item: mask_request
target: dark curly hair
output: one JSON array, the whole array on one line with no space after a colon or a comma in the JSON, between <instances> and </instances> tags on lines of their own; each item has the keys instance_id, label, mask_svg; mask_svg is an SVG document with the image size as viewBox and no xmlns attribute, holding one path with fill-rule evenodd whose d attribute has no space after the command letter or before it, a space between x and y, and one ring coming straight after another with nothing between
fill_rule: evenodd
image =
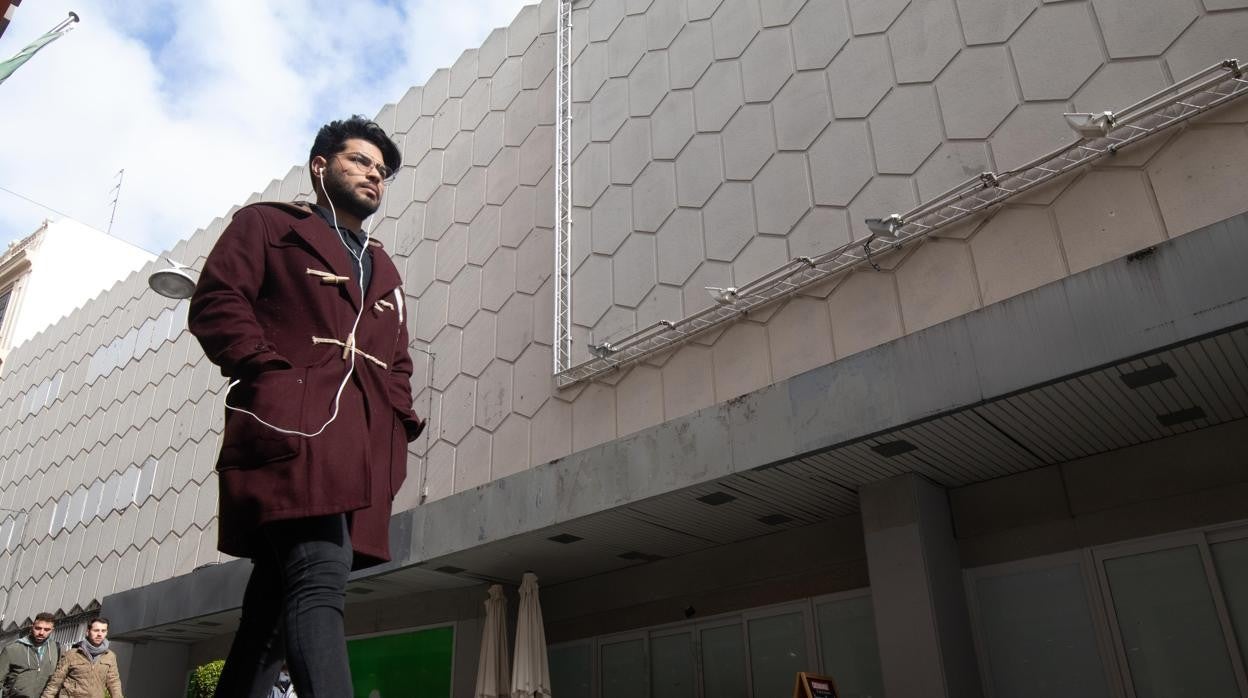
<instances>
[{"instance_id":1,"label":"dark curly hair","mask_svg":"<svg viewBox=\"0 0 1248 698\"><path fill-rule=\"evenodd\" d=\"M362 139L375 145L381 151L386 167L392 172L397 172L401 165L401 155L400 150L379 125L361 115L354 115L348 119L333 121L321 127L316 136L309 154L309 164L313 158L320 156L327 159L344 150L347 139Z\"/></svg>"}]
</instances>

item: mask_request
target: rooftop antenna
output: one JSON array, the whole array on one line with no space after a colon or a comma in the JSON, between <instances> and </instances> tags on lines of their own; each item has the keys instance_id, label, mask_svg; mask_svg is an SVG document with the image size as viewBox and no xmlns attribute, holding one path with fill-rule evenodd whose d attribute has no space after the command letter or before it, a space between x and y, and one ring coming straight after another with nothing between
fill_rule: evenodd
<instances>
[{"instance_id":1,"label":"rooftop antenna","mask_svg":"<svg viewBox=\"0 0 1248 698\"><path fill-rule=\"evenodd\" d=\"M124 178L124 167L118 171L116 184L109 192L114 195L111 204L112 208L109 223L106 232L110 235L114 220L117 206L119 201L121 188Z\"/></svg>"}]
</instances>

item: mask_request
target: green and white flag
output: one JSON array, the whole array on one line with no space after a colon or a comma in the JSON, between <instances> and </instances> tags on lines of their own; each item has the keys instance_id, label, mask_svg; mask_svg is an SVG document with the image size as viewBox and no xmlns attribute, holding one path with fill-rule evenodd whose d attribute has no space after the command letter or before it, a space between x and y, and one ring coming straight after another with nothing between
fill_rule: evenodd
<instances>
[{"instance_id":1,"label":"green and white flag","mask_svg":"<svg viewBox=\"0 0 1248 698\"><path fill-rule=\"evenodd\" d=\"M79 18L75 13L71 12L68 18L24 48L11 58L0 63L0 83L2 83L37 52L48 44L67 33L71 30Z\"/></svg>"}]
</instances>

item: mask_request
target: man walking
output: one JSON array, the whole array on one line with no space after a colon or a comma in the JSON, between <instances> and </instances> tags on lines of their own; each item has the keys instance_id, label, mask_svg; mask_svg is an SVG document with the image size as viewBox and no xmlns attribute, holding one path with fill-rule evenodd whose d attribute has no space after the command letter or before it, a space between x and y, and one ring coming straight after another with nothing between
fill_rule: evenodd
<instances>
[{"instance_id":1,"label":"man walking","mask_svg":"<svg viewBox=\"0 0 1248 698\"><path fill-rule=\"evenodd\" d=\"M405 305L398 269L362 225L379 208L385 186L400 165L400 151L377 124L358 116L325 125L317 134L308 159L317 205L261 203L239 209L207 258L190 306L188 325L209 358L231 382L226 395L226 417L217 467L219 490L219 550L233 556L251 558L254 565L244 596L240 623L215 694L220 698L268 698L284 657L302 698L341 698L352 694L343 623L347 573L389 559L388 532L391 502L406 476L406 446L425 426L413 412Z\"/></svg>"},{"instance_id":2,"label":"man walking","mask_svg":"<svg viewBox=\"0 0 1248 698\"><path fill-rule=\"evenodd\" d=\"M107 638L108 620L101 617L90 621L86 637L64 655L42 693L42 698L104 698L106 689L111 698L123 698L116 654L110 650Z\"/></svg>"},{"instance_id":3,"label":"man walking","mask_svg":"<svg viewBox=\"0 0 1248 698\"><path fill-rule=\"evenodd\" d=\"M0 652L0 673L3 689L0 693L6 698L36 698L42 694L45 686L55 670L60 658L59 648L50 638L55 626L55 617L52 613L42 612L36 615L29 633L10 644Z\"/></svg>"},{"instance_id":4,"label":"man walking","mask_svg":"<svg viewBox=\"0 0 1248 698\"><path fill-rule=\"evenodd\" d=\"M269 698L298 698L297 693L294 686L286 664L283 664L279 673L276 681L271 690Z\"/></svg>"}]
</instances>

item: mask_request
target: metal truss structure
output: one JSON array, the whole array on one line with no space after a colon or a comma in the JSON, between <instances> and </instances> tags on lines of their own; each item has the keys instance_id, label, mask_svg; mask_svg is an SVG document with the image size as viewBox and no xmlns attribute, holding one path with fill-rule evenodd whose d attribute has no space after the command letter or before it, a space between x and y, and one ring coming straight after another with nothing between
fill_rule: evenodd
<instances>
[{"instance_id":1,"label":"metal truss structure","mask_svg":"<svg viewBox=\"0 0 1248 698\"><path fill-rule=\"evenodd\" d=\"M571 20L573 0L556 0L557 15L556 26L556 101L555 156L554 281L554 330L553 371L557 376L571 365L572 334L571 329L571 130Z\"/></svg>"},{"instance_id":2,"label":"metal truss structure","mask_svg":"<svg viewBox=\"0 0 1248 698\"><path fill-rule=\"evenodd\" d=\"M1002 204L1008 200L1067 173L1113 155L1117 151L1248 93L1248 82L1238 61L1231 58L1194 74L1118 112L1067 115L1068 123L1081 136L1075 141L1006 172L980 174L905 213L867 221L871 234L864 240L854 241L818 256L797 258L738 288L709 289L716 302L712 307L675 321L660 321L610 343L593 347L594 358L574 366L556 363L556 380L560 388L593 379L672 348L703 333L725 326L753 310L783 299L861 265L875 265L871 259Z\"/></svg>"}]
</instances>

